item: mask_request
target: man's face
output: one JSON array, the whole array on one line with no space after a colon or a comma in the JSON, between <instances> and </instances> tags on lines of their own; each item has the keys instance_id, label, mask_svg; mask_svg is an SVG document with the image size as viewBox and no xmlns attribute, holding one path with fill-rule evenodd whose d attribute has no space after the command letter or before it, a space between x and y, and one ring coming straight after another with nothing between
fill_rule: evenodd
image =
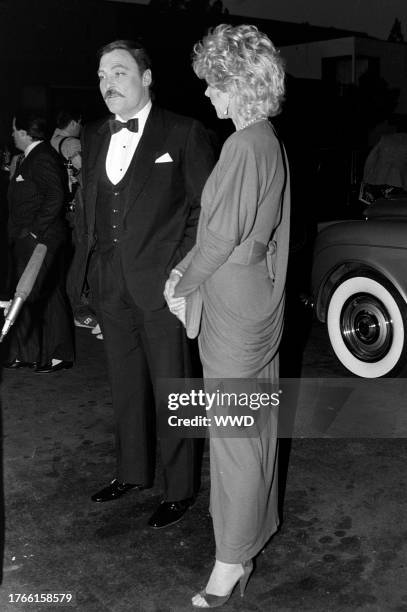
<instances>
[{"instance_id":1,"label":"man's face","mask_svg":"<svg viewBox=\"0 0 407 612\"><path fill-rule=\"evenodd\" d=\"M12 128L12 135L14 143L16 148L22 151L24 151L28 145L27 138L27 134L25 130L18 130L16 127L15 118L13 119Z\"/></svg>"},{"instance_id":2,"label":"man's face","mask_svg":"<svg viewBox=\"0 0 407 612\"><path fill-rule=\"evenodd\" d=\"M128 51L120 49L116 49L103 55L100 61L98 73L100 84L100 90L107 106L111 112L127 120L133 116L144 107L150 97L149 92L149 86L151 83L151 71L147 70L141 75L136 61Z\"/></svg>"}]
</instances>

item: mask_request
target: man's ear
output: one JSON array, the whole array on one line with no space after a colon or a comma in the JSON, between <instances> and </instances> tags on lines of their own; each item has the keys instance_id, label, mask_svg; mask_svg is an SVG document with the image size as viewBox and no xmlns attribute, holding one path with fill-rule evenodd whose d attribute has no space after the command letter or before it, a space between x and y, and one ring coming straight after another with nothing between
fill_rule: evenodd
<instances>
[{"instance_id":1,"label":"man's ear","mask_svg":"<svg viewBox=\"0 0 407 612\"><path fill-rule=\"evenodd\" d=\"M144 71L142 78L142 82L143 86L148 87L151 85L152 81L152 74L150 69L148 69Z\"/></svg>"}]
</instances>

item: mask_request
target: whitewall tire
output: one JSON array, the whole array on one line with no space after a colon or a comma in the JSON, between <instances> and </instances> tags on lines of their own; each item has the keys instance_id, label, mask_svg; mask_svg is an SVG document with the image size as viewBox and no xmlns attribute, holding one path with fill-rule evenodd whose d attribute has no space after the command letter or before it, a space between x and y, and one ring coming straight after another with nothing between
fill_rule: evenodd
<instances>
[{"instance_id":1,"label":"whitewall tire","mask_svg":"<svg viewBox=\"0 0 407 612\"><path fill-rule=\"evenodd\" d=\"M349 371L360 377L373 378L396 375L407 362L407 305L395 288L386 280L377 275L362 275L345 278L335 289L330 298L327 313L327 324L330 341L336 356Z\"/></svg>"}]
</instances>

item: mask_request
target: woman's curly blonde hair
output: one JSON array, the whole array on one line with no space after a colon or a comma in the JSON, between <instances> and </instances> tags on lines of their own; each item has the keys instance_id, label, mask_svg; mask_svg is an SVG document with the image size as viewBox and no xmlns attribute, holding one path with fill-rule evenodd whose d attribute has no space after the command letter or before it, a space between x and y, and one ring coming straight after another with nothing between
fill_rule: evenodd
<instances>
[{"instance_id":1,"label":"woman's curly blonde hair","mask_svg":"<svg viewBox=\"0 0 407 612\"><path fill-rule=\"evenodd\" d=\"M279 113L284 96L285 89L284 82L284 63L278 52L268 37L252 25L241 25L234 27L230 25L222 24L210 31L202 40L194 46L193 63L193 69L198 77L207 81L208 85L230 93L235 96L237 110L245 120L249 120L257 116L274 116Z\"/></svg>"}]
</instances>

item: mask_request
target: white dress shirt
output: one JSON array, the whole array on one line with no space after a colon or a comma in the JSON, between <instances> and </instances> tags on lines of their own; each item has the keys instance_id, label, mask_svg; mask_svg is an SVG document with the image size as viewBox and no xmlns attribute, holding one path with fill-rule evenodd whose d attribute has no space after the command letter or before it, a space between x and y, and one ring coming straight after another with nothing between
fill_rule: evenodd
<instances>
[{"instance_id":1,"label":"white dress shirt","mask_svg":"<svg viewBox=\"0 0 407 612\"><path fill-rule=\"evenodd\" d=\"M142 135L152 104L150 99L147 103L134 117L138 119L138 132L131 132L126 127L111 136L109 147L106 159L106 170L108 178L113 184L117 184L124 176L130 164ZM125 122L118 114L115 118L120 121Z\"/></svg>"}]
</instances>

